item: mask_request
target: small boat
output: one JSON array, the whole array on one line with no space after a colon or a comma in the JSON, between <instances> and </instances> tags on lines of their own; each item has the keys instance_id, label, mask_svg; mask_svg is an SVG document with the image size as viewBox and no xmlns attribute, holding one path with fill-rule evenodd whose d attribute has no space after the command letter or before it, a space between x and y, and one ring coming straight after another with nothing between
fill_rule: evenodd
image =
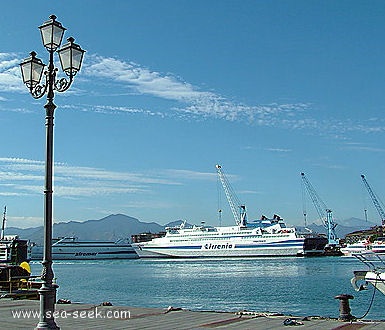
<instances>
[{"instance_id":1,"label":"small boat","mask_svg":"<svg viewBox=\"0 0 385 330\"><path fill-rule=\"evenodd\" d=\"M371 251L372 249L372 244L368 239L364 239L354 243L348 244L340 249L341 253L345 256L351 256L354 254L362 253L364 252Z\"/></svg>"},{"instance_id":2,"label":"small boat","mask_svg":"<svg viewBox=\"0 0 385 330\"><path fill-rule=\"evenodd\" d=\"M364 253L353 254L354 258L355 257L368 267L368 270L362 270L354 271L354 276L351 280L351 284L356 291L361 291L367 289L367 283L371 284L375 288L385 295L385 262L380 255L372 252L366 252Z\"/></svg>"},{"instance_id":3,"label":"small boat","mask_svg":"<svg viewBox=\"0 0 385 330\"><path fill-rule=\"evenodd\" d=\"M372 250L374 253L381 254L385 254L385 237L379 237L373 242L372 246Z\"/></svg>"},{"instance_id":4,"label":"small boat","mask_svg":"<svg viewBox=\"0 0 385 330\"><path fill-rule=\"evenodd\" d=\"M31 260L31 245L29 240L24 240L20 239L17 235L7 235L0 238L0 263L19 264L22 262Z\"/></svg>"},{"instance_id":5,"label":"small boat","mask_svg":"<svg viewBox=\"0 0 385 330\"><path fill-rule=\"evenodd\" d=\"M2 225L0 237L0 263L3 263L17 265L25 261L28 262L31 258L31 245L29 240L20 239L18 235L5 235L6 211L7 209L5 205L4 209L2 221Z\"/></svg>"},{"instance_id":6,"label":"small boat","mask_svg":"<svg viewBox=\"0 0 385 330\"><path fill-rule=\"evenodd\" d=\"M87 260L110 259L133 259L138 258L138 256L133 248L126 238L116 241L82 241L75 237L61 237L53 239L52 246L52 260ZM32 252L31 256L32 260L43 260L43 245L34 245L32 248Z\"/></svg>"}]
</instances>

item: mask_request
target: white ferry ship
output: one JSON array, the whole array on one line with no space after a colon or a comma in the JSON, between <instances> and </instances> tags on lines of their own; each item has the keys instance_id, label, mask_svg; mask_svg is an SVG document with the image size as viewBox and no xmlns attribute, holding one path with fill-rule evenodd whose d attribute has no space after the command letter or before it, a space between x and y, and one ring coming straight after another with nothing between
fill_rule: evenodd
<instances>
[{"instance_id":1,"label":"white ferry ship","mask_svg":"<svg viewBox=\"0 0 385 330\"><path fill-rule=\"evenodd\" d=\"M202 225L189 228L185 228L183 223L178 227L166 228L166 232L164 236L151 239L150 241L132 243L133 247L140 258L169 257L189 258L198 257L259 257L282 256L295 256L304 255L304 244L305 238L300 236L297 232L295 228L288 228L282 219L278 217L274 219L266 219L244 225L218 227L214 227Z\"/></svg>"},{"instance_id":2,"label":"white ferry ship","mask_svg":"<svg viewBox=\"0 0 385 330\"><path fill-rule=\"evenodd\" d=\"M131 259L138 258L138 256L130 243L126 240L120 240L115 242L111 241L81 241L74 237L61 237L53 240L52 249L52 260L87 260L110 259ZM39 245L32 246L31 260L43 260L43 246Z\"/></svg>"},{"instance_id":3,"label":"white ferry ship","mask_svg":"<svg viewBox=\"0 0 385 330\"><path fill-rule=\"evenodd\" d=\"M287 227L283 219L276 215L271 220L264 216L259 220L248 223L246 213L246 206L241 203L235 194L227 178L224 174L220 165L216 165L217 172L230 206L236 225L215 227L202 225L185 228L185 222L177 227L166 228L164 235L149 236L143 235L133 235L132 240L133 247L140 258L152 257L176 257L183 258L206 257L261 257L286 256L323 255L326 242L323 237L311 237L298 233L294 227Z\"/></svg>"}]
</instances>

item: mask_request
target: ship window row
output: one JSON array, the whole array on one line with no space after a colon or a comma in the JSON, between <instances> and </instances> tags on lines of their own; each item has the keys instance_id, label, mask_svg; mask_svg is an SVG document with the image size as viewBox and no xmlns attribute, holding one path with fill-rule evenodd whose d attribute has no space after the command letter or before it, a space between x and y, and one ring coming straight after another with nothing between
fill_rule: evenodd
<instances>
[{"instance_id":1,"label":"ship window row","mask_svg":"<svg viewBox=\"0 0 385 330\"><path fill-rule=\"evenodd\" d=\"M191 237L188 239L170 239L170 242L174 242L189 241L205 241L208 239L206 238L191 238ZM212 237L209 239L214 240L228 240L232 238L238 238L233 236L231 237ZM262 238L262 236L260 235L258 236L250 236L246 238L248 239L255 239ZM239 237L243 239L245 238L241 237Z\"/></svg>"},{"instance_id":2,"label":"ship window row","mask_svg":"<svg viewBox=\"0 0 385 330\"><path fill-rule=\"evenodd\" d=\"M191 234L183 235L176 234L177 237L189 237L196 236L200 237L205 236L209 236L211 237L216 236L220 233L209 233L208 234L204 233L195 233L197 234L192 233ZM251 232L247 233L248 232L236 232L232 233L221 233L219 234L222 235L232 235L230 236L238 235L242 235L242 236L246 234L251 234Z\"/></svg>"},{"instance_id":3,"label":"ship window row","mask_svg":"<svg viewBox=\"0 0 385 330\"><path fill-rule=\"evenodd\" d=\"M191 235L189 239L182 239L176 238L178 239L170 239L170 242L174 242L201 241L205 241L208 239L204 238L191 238ZM263 237L262 235L255 235L257 236L240 237L238 238L244 239L248 239L246 240L253 239L259 239ZM211 237L212 240L228 240L231 238L227 237ZM271 235L268 237L272 238L276 238L289 237L289 235ZM185 237L187 237L187 235L182 236ZM233 236L232 238L237 238Z\"/></svg>"}]
</instances>

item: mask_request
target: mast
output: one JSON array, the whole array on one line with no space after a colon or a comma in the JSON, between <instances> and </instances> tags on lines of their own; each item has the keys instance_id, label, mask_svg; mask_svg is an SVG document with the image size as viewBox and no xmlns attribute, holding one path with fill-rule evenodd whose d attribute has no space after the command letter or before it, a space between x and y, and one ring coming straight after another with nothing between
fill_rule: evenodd
<instances>
[{"instance_id":1,"label":"mast","mask_svg":"<svg viewBox=\"0 0 385 330\"><path fill-rule=\"evenodd\" d=\"M2 222L1 237L0 239L3 240L5 235L5 231L6 215L6 206L4 206L4 209Z\"/></svg>"}]
</instances>

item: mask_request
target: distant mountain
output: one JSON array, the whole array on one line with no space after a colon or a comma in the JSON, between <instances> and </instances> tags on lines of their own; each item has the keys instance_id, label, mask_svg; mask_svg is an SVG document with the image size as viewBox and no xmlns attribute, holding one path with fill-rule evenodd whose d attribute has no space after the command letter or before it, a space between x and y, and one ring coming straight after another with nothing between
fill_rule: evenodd
<instances>
[{"instance_id":1,"label":"distant mountain","mask_svg":"<svg viewBox=\"0 0 385 330\"><path fill-rule=\"evenodd\" d=\"M179 225L183 222L180 220L174 221L162 226L154 222L142 222L135 218L121 214L114 214L98 220L89 220L82 222L73 221L67 222L57 223L53 225L53 237L75 236L82 240L100 240L114 241L121 238L127 238L131 239L131 235L147 232L157 233L164 230L167 227L174 227ZM336 230L338 238L344 238L346 234L359 230L368 229L376 225L361 219L355 218L339 221ZM42 244L44 233L43 226L38 227L23 229L12 227L6 229L6 235L18 235L24 239L28 239L35 243ZM326 233L325 227L321 224L313 224L307 227L317 233ZM304 227L298 227L300 231L304 231ZM188 227L192 224L186 223L185 226Z\"/></svg>"},{"instance_id":2,"label":"distant mountain","mask_svg":"<svg viewBox=\"0 0 385 330\"><path fill-rule=\"evenodd\" d=\"M177 227L181 225L184 221L182 220L178 220L176 221L170 222L165 225L164 228L169 227ZM185 228L188 228L193 226L193 225L187 222L185 224Z\"/></svg>"},{"instance_id":3,"label":"distant mountain","mask_svg":"<svg viewBox=\"0 0 385 330\"><path fill-rule=\"evenodd\" d=\"M335 229L338 238L343 238L349 233L360 230L368 229L379 224L377 224L357 218L348 218L350 219L334 221L338 224ZM321 224L317 224L313 223L307 226L307 228L311 229L313 232L326 234L326 228ZM304 229L304 227L299 227L300 230Z\"/></svg>"},{"instance_id":4,"label":"distant mountain","mask_svg":"<svg viewBox=\"0 0 385 330\"><path fill-rule=\"evenodd\" d=\"M155 233L164 230L164 227L154 222L148 223L139 221L138 219L121 214L114 215L110 215L99 220L90 220L83 222L72 221L68 222L57 223L53 225L53 237L75 236L82 240L101 240L114 241L121 238L127 238L131 239L131 235L146 232L150 232ZM43 226L39 227L23 229L12 227L6 229L6 235L11 235L16 234L25 239L28 239L39 244L43 243L44 230Z\"/></svg>"}]
</instances>

